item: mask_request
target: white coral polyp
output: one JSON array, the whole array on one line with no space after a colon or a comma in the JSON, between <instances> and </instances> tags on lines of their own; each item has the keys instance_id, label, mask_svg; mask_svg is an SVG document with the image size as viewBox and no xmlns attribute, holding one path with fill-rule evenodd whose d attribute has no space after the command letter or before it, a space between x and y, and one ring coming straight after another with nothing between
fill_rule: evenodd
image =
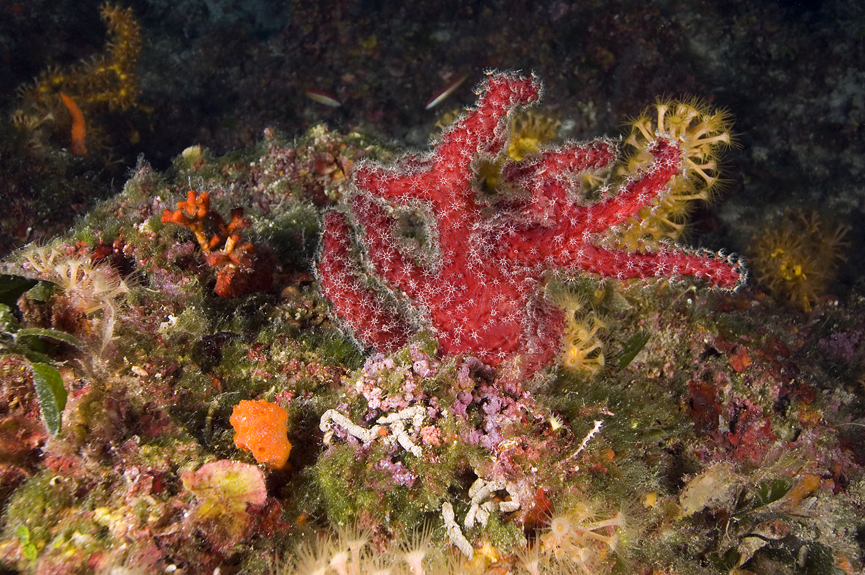
<instances>
[{"instance_id":1,"label":"white coral polyp","mask_svg":"<svg viewBox=\"0 0 865 575\"><path fill-rule=\"evenodd\" d=\"M61 289L70 307L74 310L87 315L103 310L101 323L103 340L103 345L110 341L116 320L117 302L129 293L128 285L110 265L101 263L94 264L88 257L68 255L54 247L36 247L22 253L23 260L22 267L31 271L41 279L55 284Z\"/></svg>"}]
</instances>

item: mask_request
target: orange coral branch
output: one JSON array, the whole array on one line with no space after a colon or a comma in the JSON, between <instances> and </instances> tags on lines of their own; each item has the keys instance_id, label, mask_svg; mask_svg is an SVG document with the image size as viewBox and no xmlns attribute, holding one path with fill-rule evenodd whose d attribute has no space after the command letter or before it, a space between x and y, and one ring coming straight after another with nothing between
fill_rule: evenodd
<instances>
[{"instance_id":1,"label":"orange coral branch","mask_svg":"<svg viewBox=\"0 0 865 575\"><path fill-rule=\"evenodd\" d=\"M179 201L177 211L163 210L162 223L172 223L185 227L193 232L199 245L206 256L206 263L217 271L216 293L223 297L233 297L270 289L272 282L272 262L269 258L257 256L252 242L244 242L239 231L250 227L251 223L248 218L243 218L243 208L235 208L231 210L231 220L227 223L217 211L211 209L208 191L198 194L190 190L185 201ZM214 233L208 240L208 228Z\"/></svg>"},{"instance_id":2,"label":"orange coral branch","mask_svg":"<svg viewBox=\"0 0 865 575\"><path fill-rule=\"evenodd\" d=\"M216 241L216 245L211 246L211 242L207 240L204 225L210 211L209 193L204 192L199 195L190 190L187 201L178 202L178 210L173 212L165 209L161 221L165 223L174 223L185 227L193 232L200 247L205 254L210 254L212 247L216 247L220 241Z\"/></svg>"}]
</instances>

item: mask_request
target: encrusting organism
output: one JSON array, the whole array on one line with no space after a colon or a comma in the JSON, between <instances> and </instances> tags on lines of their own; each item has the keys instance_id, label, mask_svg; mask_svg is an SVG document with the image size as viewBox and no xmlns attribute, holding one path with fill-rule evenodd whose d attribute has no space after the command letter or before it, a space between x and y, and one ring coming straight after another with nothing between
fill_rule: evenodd
<instances>
[{"instance_id":1,"label":"encrusting organism","mask_svg":"<svg viewBox=\"0 0 865 575\"><path fill-rule=\"evenodd\" d=\"M844 225L832 225L826 222L815 212L806 212L797 210L787 214L781 224L770 226L754 237L750 249L752 266L758 282L776 297L800 307L805 311L810 311L812 306L825 292L834 279L839 263L846 260L842 250L850 244L844 239L850 228Z\"/></svg>"},{"instance_id":2,"label":"encrusting organism","mask_svg":"<svg viewBox=\"0 0 865 575\"><path fill-rule=\"evenodd\" d=\"M355 191L342 206L327 213L317 271L325 295L334 303L336 313L363 343L384 351L398 348L420 329L429 328L437 335L441 355L471 353L493 366L519 357L520 369L528 374L547 362L559 351L564 318L538 295L547 270L627 280L660 281L697 277L718 288L733 289L745 282L745 271L735 258L677 247L669 243L643 244L637 252L614 239L647 207L663 200L675 189L708 185L716 180L715 151L729 142L726 124L695 108L678 114L679 104L669 104L675 123L667 131L646 132L639 160L617 190L586 206L575 197L580 175L610 168L618 157L616 146L607 139L549 147L521 162L509 162L502 171L503 184L519 193L484 199L478 194L475 167L482 161L493 161L504 153L509 137L506 123L515 110L538 101L541 85L533 78L493 73L479 89L479 103L444 132L431 155L407 155L393 167L367 163L356 168L353 179ZM398 210L415 211L417 223L415 236L424 238L417 250L402 250L403 224L392 215ZM656 112L659 125L669 126L666 108Z\"/></svg>"},{"instance_id":3,"label":"encrusting organism","mask_svg":"<svg viewBox=\"0 0 865 575\"><path fill-rule=\"evenodd\" d=\"M334 425L338 426L345 434L350 435L366 444L378 439L384 440L391 444L396 442L405 450L411 453L416 457L420 457L422 452L421 447L416 444L412 437L419 434L426 415L424 409L418 406L412 406L400 411L384 415L377 419L377 424L369 429L361 427L354 423L344 415L333 409L327 410L321 417L319 427L321 431L325 433L324 440L325 445L329 445L335 432ZM405 426L406 422L411 422L412 432L407 431Z\"/></svg>"},{"instance_id":4,"label":"encrusting organism","mask_svg":"<svg viewBox=\"0 0 865 575\"><path fill-rule=\"evenodd\" d=\"M231 298L269 290L272 284L272 262L269 257L257 253L252 243L243 239L241 231L250 227L251 223L248 218L243 218L243 208L235 208L231 210L231 218L229 222L225 222L221 215L210 207L210 195L207 191L198 194L190 189L186 201L178 201L178 209L174 211L165 209L161 221L165 223L174 223L192 231L200 248L205 255L207 264L216 271L216 281L215 292L222 297Z\"/></svg>"},{"instance_id":5,"label":"encrusting organism","mask_svg":"<svg viewBox=\"0 0 865 575\"><path fill-rule=\"evenodd\" d=\"M267 492L264 476L258 467L240 462L227 460L220 460L202 465L197 471L188 471L181 474L181 480L184 488L196 496L196 503L188 514L183 529L194 529L203 533L216 549L229 550L247 536L253 517L249 512L248 505L259 506L265 503Z\"/></svg>"},{"instance_id":6,"label":"encrusting organism","mask_svg":"<svg viewBox=\"0 0 865 575\"><path fill-rule=\"evenodd\" d=\"M521 506L516 494L510 492L510 487L505 480L500 479L492 481L487 481L479 477L470 488L468 494L471 499L471 505L463 522L465 529L471 529L474 524L486 526L491 513L498 511L508 513L518 510ZM510 500L500 501L494 497L495 492L507 491Z\"/></svg>"},{"instance_id":7,"label":"encrusting organism","mask_svg":"<svg viewBox=\"0 0 865 575\"><path fill-rule=\"evenodd\" d=\"M288 414L286 410L275 404L262 400L251 401L243 400L235 406L229 420L236 432L234 438L235 445L239 448L250 451L258 462L264 464L273 469L283 469L286 465L292 446L287 437L288 425L287 427Z\"/></svg>"}]
</instances>

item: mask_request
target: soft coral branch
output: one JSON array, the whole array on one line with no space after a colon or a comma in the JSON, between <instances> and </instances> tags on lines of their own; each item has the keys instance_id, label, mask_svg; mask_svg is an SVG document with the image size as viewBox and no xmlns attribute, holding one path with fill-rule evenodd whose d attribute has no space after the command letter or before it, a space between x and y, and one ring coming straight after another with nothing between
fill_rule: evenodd
<instances>
[{"instance_id":1,"label":"soft coral branch","mask_svg":"<svg viewBox=\"0 0 865 575\"><path fill-rule=\"evenodd\" d=\"M516 191L483 198L477 188L479 164L501 157L508 142L508 118L516 108L537 102L541 87L535 79L495 73L481 88L477 106L446 130L429 156L408 155L393 167L370 163L359 166L354 175L355 194L338 210L327 214L318 272L324 290L343 319L365 343L389 350L405 343L412 332L424 326L434 331L442 354L472 353L493 364L521 355L528 370L547 362L558 350L563 326L562 314L542 298L534 287L543 282L547 270L561 270L568 274L587 273L621 280L699 278L718 288L735 288L744 281L744 269L733 259L659 243L637 252L622 248L609 233L625 226L677 186L712 185L714 164L695 164L698 153L712 156L712 147L726 141L717 125L708 130L700 112L688 107L658 116L661 129L647 130L640 160L623 177L618 191L587 205L574 188L578 176L611 168L618 158L617 147L607 139L552 148L522 162L506 164L502 172L503 189ZM419 222L407 229L400 219L406 212ZM663 130L676 120L675 130Z\"/></svg>"}]
</instances>

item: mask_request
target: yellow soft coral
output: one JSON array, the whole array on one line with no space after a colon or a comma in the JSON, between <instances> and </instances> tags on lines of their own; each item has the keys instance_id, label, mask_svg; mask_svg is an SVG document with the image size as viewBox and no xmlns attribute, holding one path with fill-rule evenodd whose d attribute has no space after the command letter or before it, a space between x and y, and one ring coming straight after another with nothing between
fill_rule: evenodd
<instances>
[{"instance_id":1,"label":"yellow soft coral","mask_svg":"<svg viewBox=\"0 0 865 575\"><path fill-rule=\"evenodd\" d=\"M620 532L625 525L624 517L621 512L608 519L596 519L594 510L588 505L576 505L572 508L552 514L548 527L539 539L542 552L548 556L552 565L568 566L572 565L578 568L576 572L590 574L608 572L614 564L610 557L611 552L617 551Z\"/></svg>"},{"instance_id":2,"label":"yellow soft coral","mask_svg":"<svg viewBox=\"0 0 865 575\"><path fill-rule=\"evenodd\" d=\"M604 324L597 313L587 307L588 298L574 285L553 285L548 287L548 296L555 305L564 311L565 319L565 327L563 335L562 354L563 366L570 371L585 372L593 375L603 370L605 363L603 343L599 336ZM603 297L603 291L599 291L594 297Z\"/></svg>"},{"instance_id":3,"label":"yellow soft coral","mask_svg":"<svg viewBox=\"0 0 865 575\"><path fill-rule=\"evenodd\" d=\"M138 95L138 81L136 69L141 49L141 29L130 8L126 9L106 4L99 9L108 29L108 42L105 51L89 60L67 68L49 68L42 73L34 83L21 91L24 101L50 109L55 107L60 90L69 95L82 107L98 104L105 104L111 109L126 110L134 104Z\"/></svg>"},{"instance_id":4,"label":"yellow soft coral","mask_svg":"<svg viewBox=\"0 0 865 575\"><path fill-rule=\"evenodd\" d=\"M49 126L62 131L69 125L61 96L61 92L78 105L85 116L93 116L108 110L126 110L135 105L139 95L139 85L136 70L141 50L141 26L135 18L131 8L126 9L105 3L100 9L102 17L108 29L108 42L103 52L86 61L65 68L51 67L41 73L34 82L19 89L21 104L13 115L13 121L20 128L29 132L34 147L39 147L42 135L38 132Z\"/></svg>"},{"instance_id":5,"label":"yellow soft coral","mask_svg":"<svg viewBox=\"0 0 865 575\"><path fill-rule=\"evenodd\" d=\"M503 192L502 185L502 172L507 163L520 161L539 153L544 145L557 139L560 122L552 116L533 111L526 111L516 115L510 120L508 130L509 138L505 154L494 158L487 158L479 162L476 167L477 181L483 191L494 194Z\"/></svg>"},{"instance_id":6,"label":"yellow soft coral","mask_svg":"<svg viewBox=\"0 0 865 575\"><path fill-rule=\"evenodd\" d=\"M566 318L567 323L564 334L563 353L563 364L565 368L574 371L584 371L593 375L604 369L605 361L602 342L598 336L598 332L604 325L595 313L591 312L578 317L571 313Z\"/></svg>"},{"instance_id":7,"label":"yellow soft coral","mask_svg":"<svg viewBox=\"0 0 865 575\"><path fill-rule=\"evenodd\" d=\"M514 116L510 123L510 132L511 136L507 148L507 155L510 160L520 161L539 152L542 145L557 139L560 122L553 117L529 110Z\"/></svg>"}]
</instances>

